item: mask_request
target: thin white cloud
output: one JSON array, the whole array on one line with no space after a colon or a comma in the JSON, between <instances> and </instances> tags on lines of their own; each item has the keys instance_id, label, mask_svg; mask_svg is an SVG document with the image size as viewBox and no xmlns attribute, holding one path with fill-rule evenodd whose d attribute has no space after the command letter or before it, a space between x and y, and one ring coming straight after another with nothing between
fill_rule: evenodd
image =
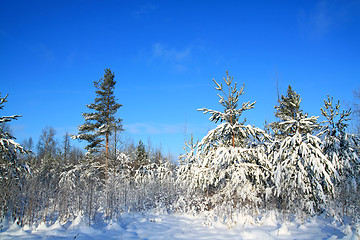
<instances>
[{"instance_id":1,"label":"thin white cloud","mask_svg":"<svg viewBox=\"0 0 360 240\"><path fill-rule=\"evenodd\" d=\"M126 124L124 125L124 129L128 132L132 134L149 134L153 135L164 134L177 134L182 132L184 127L180 124L160 124L140 123L133 123L131 124Z\"/></svg>"},{"instance_id":2,"label":"thin white cloud","mask_svg":"<svg viewBox=\"0 0 360 240\"><path fill-rule=\"evenodd\" d=\"M186 48L180 50L178 49L167 47L166 45L159 43L157 43L153 45L153 56L156 58L161 58L167 61L173 61L178 62L183 60L189 57L191 53L191 49L190 47L186 47Z\"/></svg>"},{"instance_id":3,"label":"thin white cloud","mask_svg":"<svg viewBox=\"0 0 360 240\"><path fill-rule=\"evenodd\" d=\"M40 56L47 61L51 61L55 60L55 55L51 49L49 47L42 43L39 43L39 44L31 46L31 50L35 52L36 54Z\"/></svg>"},{"instance_id":4,"label":"thin white cloud","mask_svg":"<svg viewBox=\"0 0 360 240\"><path fill-rule=\"evenodd\" d=\"M65 64L69 66L73 65L76 60L78 57L79 56L78 51L72 51L71 53L67 55L65 60Z\"/></svg>"},{"instance_id":5,"label":"thin white cloud","mask_svg":"<svg viewBox=\"0 0 360 240\"><path fill-rule=\"evenodd\" d=\"M155 43L152 47L152 55L151 60L159 60L165 63L170 65L178 72L182 72L187 70L189 65L189 61L191 61L192 50L193 49L189 46L179 49L167 46L167 45L160 43Z\"/></svg>"},{"instance_id":6,"label":"thin white cloud","mask_svg":"<svg viewBox=\"0 0 360 240\"><path fill-rule=\"evenodd\" d=\"M360 6L359 2L355 1L338 1L320 0L322 1L317 1L313 7L305 10L303 9L299 11L298 17L298 21L300 32L304 35L308 37L313 37L317 38L322 37L326 35L335 29L344 26L346 22L350 21L353 15L359 10Z\"/></svg>"},{"instance_id":7,"label":"thin white cloud","mask_svg":"<svg viewBox=\"0 0 360 240\"><path fill-rule=\"evenodd\" d=\"M140 6L138 9L137 9L131 12L131 15L136 18L140 18L141 17L145 14L149 13L158 9L159 7L158 5L148 4Z\"/></svg>"}]
</instances>

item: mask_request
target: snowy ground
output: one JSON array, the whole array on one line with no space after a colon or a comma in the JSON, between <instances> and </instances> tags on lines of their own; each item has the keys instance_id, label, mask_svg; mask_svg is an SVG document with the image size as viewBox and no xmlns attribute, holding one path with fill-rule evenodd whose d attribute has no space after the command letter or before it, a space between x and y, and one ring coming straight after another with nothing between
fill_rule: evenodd
<instances>
[{"instance_id":1,"label":"snowy ground","mask_svg":"<svg viewBox=\"0 0 360 240\"><path fill-rule=\"evenodd\" d=\"M4 222L0 224L0 239L108 239L127 239L131 240L136 239L152 240L171 239L196 239L201 240L220 239L298 239L360 239L359 229L341 226L336 226L326 219L321 217L315 218L302 224L293 222L280 224L271 217L262 220L261 223L255 223L253 219L244 217L237 219L237 225L230 230L226 225L220 223L216 223L211 226L204 224L204 218L187 216L146 214L146 215L137 214L135 215L127 215L117 222L99 223L89 227L85 223L80 217L71 222L64 224L57 222L51 225L42 224L36 227L30 227L26 226L22 228L16 224Z\"/></svg>"}]
</instances>

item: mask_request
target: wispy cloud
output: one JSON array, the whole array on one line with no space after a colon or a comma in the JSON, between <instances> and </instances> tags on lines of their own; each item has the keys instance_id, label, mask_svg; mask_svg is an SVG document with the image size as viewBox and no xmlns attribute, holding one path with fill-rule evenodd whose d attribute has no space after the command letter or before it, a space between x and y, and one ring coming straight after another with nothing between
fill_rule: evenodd
<instances>
[{"instance_id":1,"label":"wispy cloud","mask_svg":"<svg viewBox=\"0 0 360 240\"><path fill-rule=\"evenodd\" d=\"M78 51L74 51L72 52L66 56L65 61L65 63L68 67L69 66L73 65L75 61L78 57L79 56Z\"/></svg>"},{"instance_id":2,"label":"wispy cloud","mask_svg":"<svg viewBox=\"0 0 360 240\"><path fill-rule=\"evenodd\" d=\"M305 10L303 9L299 11L298 17L298 21L300 32L304 35L317 38L322 37L326 35L330 32L337 28L342 26L348 21L349 21L355 12L355 11L359 9L360 5L358 1L334 1L322 0L317 2L312 8Z\"/></svg>"},{"instance_id":3,"label":"wispy cloud","mask_svg":"<svg viewBox=\"0 0 360 240\"><path fill-rule=\"evenodd\" d=\"M44 44L42 43L35 45L31 47L32 51L33 51L38 55L40 56L47 61L51 61L55 60L55 55L51 49Z\"/></svg>"},{"instance_id":4,"label":"wispy cloud","mask_svg":"<svg viewBox=\"0 0 360 240\"><path fill-rule=\"evenodd\" d=\"M192 54L192 50L191 46L187 46L182 48L178 48L170 47L165 44L161 43L155 43L152 47L152 60L156 59L164 62L171 65L177 71L181 72L186 70L187 68L187 63L192 60L191 59Z\"/></svg>"},{"instance_id":5,"label":"wispy cloud","mask_svg":"<svg viewBox=\"0 0 360 240\"><path fill-rule=\"evenodd\" d=\"M162 58L167 61L180 61L185 59L190 56L191 50L190 46L183 49L180 49L170 48L161 43L157 43L153 45L153 56L158 58Z\"/></svg>"},{"instance_id":6,"label":"wispy cloud","mask_svg":"<svg viewBox=\"0 0 360 240\"><path fill-rule=\"evenodd\" d=\"M174 134L181 133L183 130L184 126L181 124L160 124L140 123L131 123L133 124L128 124L124 125L125 130L132 134L152 134L156 135L161 134Z\"/></svg>"},{"instance_id":7,"label":"wispy cloud","mask_svg":"<svg viewBox=\"0 0 360 240\"><path fill-rule=\"evenodd\" d=\"M154 11L158 9L159 7L158 5L148 4L140 6L138 9L137 9L131 12L131 15L136 18L140 18L142 16L146 14Z\"/></svg>"}]
</instances>

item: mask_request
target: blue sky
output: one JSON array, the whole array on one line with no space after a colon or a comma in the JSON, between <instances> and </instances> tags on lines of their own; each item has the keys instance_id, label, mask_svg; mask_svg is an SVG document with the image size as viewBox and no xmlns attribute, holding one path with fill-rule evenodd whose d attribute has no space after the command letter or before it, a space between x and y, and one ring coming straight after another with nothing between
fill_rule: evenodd
<instances>
[{"instance_id":1,"label":"blue sky","mask_svg":"<svg viewBox=\"0 0 360 240\"><path fill-rule=\"evenodd\" d=\"M360 88L360 1L107 1L87 1L83 0L65 1L30 1L0 0L0 91L2 95L9 94L8 101L2 115L20 114L24 116L11 124L18 141L31 137L36 140L46 126L55 127L59 138L66 132L77 133L77 127L84 122L81 114L88 111L85 105L93 102L95 96L93 82L102 77L105 68L111 68L117 82L115 93L119 103L123 104L118 113L126 130L124 139L131 138L136 142L141 138L146 144L149 139L154 147L161 146L165 153L170 152L175 155L181 152L186 134L194 133L196 138L202 138L214 125L197 108L206 107L221 110L212 79L221 81L227 71L240 84L245 83L245 93L241 101L257 101L254 109L244 113L249 124L262 127L265 120L272 121L277 97L276 88L276 70L278 75L280 93L285 93L289 83L303 98L302 109L312 115L319 115L323 101L328 93L349 107L353 101L353 90Z\"/></svg>"}]
</instances>

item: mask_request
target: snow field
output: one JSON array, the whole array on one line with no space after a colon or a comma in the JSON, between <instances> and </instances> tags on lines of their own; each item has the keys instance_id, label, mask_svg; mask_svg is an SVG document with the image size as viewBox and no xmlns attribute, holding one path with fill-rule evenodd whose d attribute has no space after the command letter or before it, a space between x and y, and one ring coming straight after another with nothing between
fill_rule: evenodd
<instances>
[{"instance_id":1,"label":"snow field","mask_svg":"<svg viewBox=\"0 0 360 240\"><path fill-rule=\"evenodd\" d=\"M58 221L50 225L42 223L37 226L27 226L21 227L14 223L5 222L1 223L0 239L80 239L121 239L132 240L139 239L148 240L177 239L181 240L194 239L204 240L247 239L310 239L314 240L319 239L343 239L345 240L360 239L360 224L357 224L356 229L349 226L342 226L331 223L330 219L324 218L323 216L315 217L301 224L299 221L295 221L280 223L272 213L267 216L257 220L250 216L240 216L234 219L237 224L229 230L228 226L218 221L214 221L209 225L204 223L205 216L196 216L169 214L171 215L160 215L148 213L144 214L124 214L120 221L101 221L93 225L89 226L84 218L80 216L76 218L71 222L61 223Z\"/></svg>"}]
</instances>

